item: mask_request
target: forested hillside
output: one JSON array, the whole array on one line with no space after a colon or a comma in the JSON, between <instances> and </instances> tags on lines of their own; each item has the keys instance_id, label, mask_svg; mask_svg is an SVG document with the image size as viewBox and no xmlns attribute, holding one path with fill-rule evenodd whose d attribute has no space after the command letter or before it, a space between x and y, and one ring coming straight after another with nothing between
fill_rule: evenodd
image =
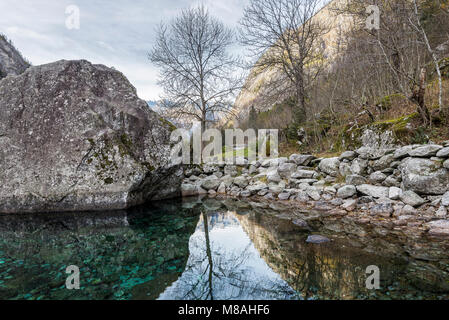
<instances>
[{"instance_id":1,"label":"forested hillside","mask_svg":"<svg viewBox=\"0 0 449 320\"><path fill-rule=\"evenodd\" d=\"M306 63L304 98L305 116L300 121L295 118L295 110L299 104L295 95L295 86L283 72L282 68L253 68L244 88L237 100L235 107L240 113L234 124L244 127L281 129L283 145L285 150L321 153L333 153L358 146L361 133L367 128L384 131L391 131L394 139L402 143L423 143L431 140L437 142L449 139L448 119L449 97L449 8L448 0L424 0L420 1L400 0L390 1L333 0L315 15L309 23L322 27L321 41L315 41L315 57ZM378 5L380 16L379 29L367 29L367 23L370 16L367 5Z\"/></svg>"}]
</instances>

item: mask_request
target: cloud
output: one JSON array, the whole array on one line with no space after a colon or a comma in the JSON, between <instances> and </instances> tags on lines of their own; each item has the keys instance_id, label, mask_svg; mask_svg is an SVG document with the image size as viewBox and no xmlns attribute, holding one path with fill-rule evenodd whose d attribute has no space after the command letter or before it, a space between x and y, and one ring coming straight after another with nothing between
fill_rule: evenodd
<instances>
[{"instance_id":1,"label":"cloud","mask_svg":"<svg viewBox=\"0 0 449 320\"><path fill-rule=\"evenodd\" d=\"M228 25L234 26L240 18L246 0L207 0L203 1L189 0L134 0L131 5L127 0L108 1L104 0L0 0L0 12L4 13L0 21L0 31L6 34L27 59L35 65L47 63L62 59L85 59L92 62L114 67L124 73L136 88L140 97L146 99L158 99L163 90L157 85L157 69L149 62L147 55L155 41L155 30L158 23L162 20L168 20L175 16L181 9L203 3L210 9L211 14L219 18ZM77 5L80 10L80 30L67 30L65 23L67 16L65 12L67 5Z\"/></svg>"}]
</instances>

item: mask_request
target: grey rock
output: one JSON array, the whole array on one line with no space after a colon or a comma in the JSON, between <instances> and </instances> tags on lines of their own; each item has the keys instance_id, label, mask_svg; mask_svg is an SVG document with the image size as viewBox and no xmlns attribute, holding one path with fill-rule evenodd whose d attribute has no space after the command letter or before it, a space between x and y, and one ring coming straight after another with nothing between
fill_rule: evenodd
<instances>
[{"instance_id":1,"label":"grey rock","mask_svg":"<svg viewBox=\"0 0 449 320\"><path fill-rule=\"evenodd\" d=\"M198 195L198 186L190 184L182 184L181 187L182 196L185 197L194 196Z\"/></svg>"},{"instance_id":2,"label":"grey rock","mask_svg":"<svg viewBox=\"0 0 449 320\"><path fill-rule=\"evenodd\" d=\"M323 159L320 163L319 165L319 169L323 172L334 177L337 177L339 173L340 160L336 157L335 158L331 158Z\"/></svg>"},{"instance_id":3,"label":"grey rock","mask_svg":"<svg viewBox=\"0 0 449 320\"><path fill-rule=\"evenodd\" d=\"M364 175L366 172L368 165L368 161L366 160L361 159L357 158L352 163L351 168L351 172L355 175Z\"/></svg>"},{"instance_id":4,"label":"grey rock","mask_svg":"<svg viewBox=\"0 0 449 320\"><path fill-rule=\"evenodd\" d=\"M438 151L439 151L444 148L443 147L439 145L424 145L426 146L419 147L409 152L409 155L412 157L431 157L436 155Z\"/></svg>"},{"instance_id":5,"label":"grey rock","mask_svg":"<svg viewBox=\"0 0 449 320\"><path fill-rule=\"evenodd\" d=\"M224 168L224 174L232 177L236 177L238 174L237 166L233 165L226 165Z\"/></svg>"},{"instance_id":6,"label":"grey rock","mask_svg":"<svg viewBox=\"0 0 449 320\"><path fill-rule=\"evenodd\" d=\"M277 167L280 165L289 161L287 158L275 158L273 159L268 159L263 161L261 165L261 166L265 168L272 167Z\"/></svg>"},{"instance_id":7,"label":"grey rock","mask_svg":"<svg viewBox=\"0 0 449 320\"><path fill-rule=\"evenodd\" d=\"M376 183L381 183L388 177L385 174L379 171L375 171L377 172L372 173L369 178L370 181Z\"/></svg>"},{"instance_id":8,"label":"grey rock","mask_svg":"<svg viewBox=\"0 0 449 320\"><path fill-rule=\"evenodd\" d=\"M268 182L273 183L278 183L282 180L280 176L277 171L278 170L274 170L267 172L266 176L268 181Z\"/></svg>"},{"instance_id":9,"label":"grey rock","mask_svg":"<svg viewBox=\"0 0 449 320\"><path fill-rule=\"evenodd\" d=\"M296 179L311 179L314 177L315 173L315 171L309 170L299 170L295 172L291 175L291 178Z\"/></svg>"},{"instance_id":10,"label":"grey rock","mask_svg":"<svg viewBox=\"0 0 449 320\"><path fill-rule=\"evenodd\" d=\"M408 145L410 146L405 146L400 148L395 151L394 155L393 155L395 159L403 159L401 158L409 157L410 155L409 153L413 150L413 146Z\"/></svg>"},{"instance_id":11,"label":"grey rock","mask_svg":"<svg viewBox=\"0 0 449 320\"><path fill-rule=\"evenodd\" d=\"M436 220L438 221L433 221L426 224L428 227L432 228L449 229L449 220Z\"/></svg>"},{"instance_id":12,"label":"grey rock","mask_svg":"<svg viewBox=\"0 0 449 320\"><path fill-rule=\"evenodd\" d=\"M427 228L428 226L430 228L429 233L430 236L441 237L445 237L445 238L449 236L449 220L439 220L437 221L433 221L427 224Z\"/></svg>"},{"instance_id":13,"label":"grey rock","mask_svg":"<svg viewBox=\"0 0 449 320\"><path fill-rule=\"evenodd\" d=\"M441 200L441 204L444 206L449 207L449 191L447 192L443 195L443 196Z\"/></svg>"},{"instance_id":14,"label":"grey rock","mask_svg":"<svg viewBox=\"0 0 449 320\"><path fill-rule=\"evenodd\" d=\"M449 147L446 147L442 149L436 154L437 157L442 158L448 158L449 156Z\"/></svg>"},{"instance_id":15,"label":"grey rock","mask_svg":"<svg viewBox=\"0 0 449 320\"><path fill-rule=\"evenodd\" d=\"M244 188L246 188L249 184L249 182L247 178L243 176L240 176L235 178L233 183L239 187L243 189Z\"/></svg>"},{"instance_id":16,"label":"grey rock","mask_svg":"<svg viewBox=\"0 0 449 320\"><path fill-rule=\"evenodd\" d=\"M221 182L217 190L217 193L222 194L226 194L226 184L223 182Z\"/></svg>"},{"instance_id":17,"label":"grey rock","mask_svg":"<svg viewBox=\"0 0 449 320\"><path fill-rule=\"evenodd\" d=\"M382 184L383 185L389 187L400 187L400 182L396 179L391 176L389 178L388 176Z\"/></svg>"},{"instance_id":18,"label":"grey rock","mask_svg":"<svg viewBox=\"0 0 449 320\"><path fill-rule=\"evenodd\" d=\"M318 182L318 180L316 179L302 179L297 181L299 182L297 183L302 184L306 184L311 185Z\"/></svg>"},{"instance_id":19,"label":"grey rock","mask_svg":"<svg viewBox=\"0 0 449 320\"><path fill-rule=\"evenodd\" d=\"M324 192L328 194L334 195L338 192L337 191L334 187L325 187L324 190Z\"/></svg>"},{"instance_id":20,"label":"grey rock","mask_svg":"<svg viewBox=\"0 0 449 320\"><path fill-rule=\"evenodd\" d=\"M357 185L367 184L368 180L364 177L359 175L350 175L346 177L346 183L352 185L359 186Z\"/></svg>"},{"instance_id":21,"label":"grey rock","mask_svg":"<svg viewBox=\"0 0 449 320\"><path fill-rule=\"evenodd\" d=\"M400 211L402 216L416 215L417 213L417 211L413 206L409 205L405 205Z\"/></svg>"},{"instance_id":22,"label":"grey rock","mask_svg":"<svg viewBox=\"0 0 449 320\"><path fill-rule=\"evenodd\" d=\"M297 170L297 165L296 165L292 163L284 163L280 165L279 164L278 171L279 175L283 178L290 178L293 173Z\"/></svg>"},{"instance_id":23,"label":"grey rock","mask_svg":"<svg viewBox=\"0 0 449 320\"><path fill-rule=\"evenodd\" d=\"M212 164L204 164L203 169L203 173L207 174L208 175L216 172L219 171L219 167Z\"/></svg>"},{"instance_id":24,"label":"grey rock","mask_svg":"<svg viewBox=\"0 0 449 320\"><path fill-rule=\"evenodd\" d=\"M356 152L352 151L347 151L342 154L341 155L339 158L340 161L346 160L350 160L351 161L355 159L358 155Z\"/></svg>"},{"instance_id":25,"label":"grey rock","mask_svg":"<svg viewBox=\"0 0 449 320\"><path fill-rule=\"evenodd\" d=\"M62 61L29 68L23 73L17 76L10 75L0 81L0 180L2 184L0 191L0 212L49 212L123 209L153 200L180 196L183 171L171 163L170 137L173 126L149 109L146 102L139 99L135 89L123 75L116 70L82 61Z\"/></svg>"},{"instance_id":26,"label":"grey rock","mask_svg":"<svg viewBox=\"0 0 449 320\"><path fill-rule=\"evenodd\" d=\"M349 163L342 162L341 164L340 162L339 171L340 175L344 177L348 176L352 174L351 167Z\"/></svg>"},{"instance_id":27,"label":"grey rock","mask_svg":"<svg viewBox=\"0 0 449 320\"><path fill-rule=\"evenodd\" d=\"M247 190L251 192L253 194L259 193L261 191L265 189L268 189L268 187L265 183L261 183L261 182L247 187Z\"/></svg>"},{"instance_id":28,"label":"grey rock","mask_svg":"<svg viewBox=\"0 0 449 320\"><path fill-rule=\"evenodd\" d=\"M447 210L445 206L440 206L440 208L436 211L436 215L437 217L442 218L446 217L448 212L447 211Z\"/></svg>"},{"instance_id":29,"label":"grey rock","mask_svg":"<svg viewBox=\"0 0 449 320\"><path fill-rule=\"evenodd\" d=\"M339 206L343 205L344 201L342 199L338 198L331 200L331 205L335 206Z\"/></svg>"},{"instance_id":30,"label":"grey rock","mask_svg":"<svg viewBox=\"0 0 449 320\"><path fill-rule=\"evenodd\" d=\"M281 200L288 200L290 198L291 194L292 193L286 192L282 192L284 193L279 194L278 198Z\"/></svg>"},{"instance_id":31,"label":"grey rock","mask_svg":"<svg viewBox=\"0 0 449 320\"><path fill-rule=\"evenodd\" d=\"M301 219L295 219L291 221L294 225L300 229L305 230L311 230L310 226L307 223L307 222Z\"/></svg>"},{"instance_id":32,"label":"grey rock","mask_svg":"<svg viewBox=\"0 0 449 320\"><path fill-rule=\"evenodd\" d=\"M402 189L395 187L390 187L389 192L389 199L394 200L399 200L403 192Z\"/></svg>"},{"instance_id":33,"label":"grey rock","mask_svg":"<svg viewBox=\"0 0 449 320\"><path fill-rule=\"evenodd\" d=\"M211 190L217 190L217 189L220 185L221 184L220 179L213 175L204 179L201 184L201 187L208 191Z\"/></svg>"},{"instance_id":34,"label":"grey rock","mask_svg":"<svg viewBox=\"0 0 449 320\"><path fill-rule=\"evenodd\" d=\"M246 190L245 190L241 192L240 193L240 197L248 198L249 197L252 195L250 191Z\"/></svg>"},{"instance_id":35,"label":"grey rock","mask_svg":"<svg viewBox=\"0 0 449 320\"><path fill-rule=\"evenodd\" d=\"M449 189L449 171L441 167L441 163L431 161L427 159L413 158L407 158L401 163L400 168L402 175L402 179L403 189L413 191L420 194L439 195L444 194Z\"/></svg>"},{"instance_id":36,"label":"grey rock","mask_svg":"<svg viewBox=\"0 0 449 320\"><path fill-rule=\"evenodd\" d=\"M310 198L307 194L306 192L301 192L303 191L299 192L296 198L299 201L303 203L307 203L310 199Z\"/></svg>"},{"instance_id":37,"label":"grey rock","mask_svg":"<svg viewBox=\"0 0 449 320\"><path fill-rule=\"evenodd\" d=\"M233 182L234 182L234 178L229 175L226 175L221 178L220 177L220 182L224 183L226 187L228 187L232 186Z\"/></svg>"},{"instance_id":38,"label":"grey rock","mask_svg":"<svg viewBox=\"0 0 449 320\"><path fill-rule=\"evenodd\" d=\"M400 197L400 200L406 204L407 204L413 207L417 207L427 202L426 201L426 200L422 198L417 194L414 192L410 190L403 192Z\"/></svg>"},{"instance_id":39,"label":"grey rock","mask_svg":"<svg viewBox=\"0 0 449 320\"><path fill-rule=\"evenodd\" d=\"M321 199L321 195L319 191L314 188L309 188L305 190L305 191L308 196L315 201L319 201Z\"/></svg>"},{"instance_id":40,"label":"grey rock","mask_svg":"<svg viewBox=\"0 0 449 320\"><path fill-rule=\"evenodd\" d=\"M357 206L357 200L353 199L350 199L350 200L343 201L345 202L341 205L341 208L349 212L351 212L355 210Z\"/></svg>"},{"instance_id":41,"label":"grey rock","mask_svg":"<svg viewBox=\"0 0 449 320\"><path fill-rule=\"evenodd\" d=\"M317 158L311 155L302 155L294 154L290 156L289 160L297 165L302 166L308 166L311 162L313 160Z\"/></svg>"},{"instance_id":42,"label":"grey rock","mask_svg":"<svg viewBox=\"0 0 449 320\"><path fill-rule=\"evenodd\" d=\"M220 171L216 171L218 172L215 172L212 174L218 178L221 178L225 175Z\"/></svg>"},{"instance_id":43,"label":"grey rock","mask_svg":"<svg viewBox=\"0 0 449 320\"><path fill-rule=\"evenodd\" d=\"M384 156L380 158L380 159L373 162L373 169L376 171L381 171L389 167L391 164L395 159L393 154L388 154Z\"/></svg>"},{"instance_id":44,"label":"grey rock","mask_svg":"<svg viewBox=\"0 0 449 320\"><path fill-rule=\"evenodd\" d=\"M363 185L357 186L357 191L365 195L370 196L374 198L388 198L389 194L389 188L385 187L375 186L365 184Z\"/></svg>"},{"instance_id":45,"label":"grey rock","mask_svg":"<svg viewBox=\"0 0 449 320\"><path fill-rule=\"evenodd\" d=\"M281 185L280 185L273 184L269 185L269 190L272 194L277 195L283 192L285 188Z\"/></svg>"},{"instance_id":46,"label":"grey rock","mask_svg":"<svg viewBox=\"0 0 449 320\"><path fill-rule=\"evenodd\" d=\"M374 215L378 215L386 217L390 217L394 211L393 207L391 203L379 203L370 208L370 213Z\"/></svg>"},{"instance_id":47,"label":"grey rock","mask_svg":"<svg viewBox=\"0 0 449 320\"><path fill-rule=\"evenodd\" d=\"M315 244L319 244L331 242L329 241L331 240L323 236L319 235L311 235L307 238L306 242L308 243Z\"/></svg>"},{"instance_id":48,"label":"grey rock","mask_svg":"<svg viewBox=\"0 0 449 320\"><path fill-rule=\"evenodd\" d=\"M258 168L254 165L250 165L248 173L251 175L258 173Z\"/></svg>"},{"instance_id":49,"label":"grey rock","mask_svg":"<svg viewBox=\"0 0 449 320\"><path fill-rule=\"evenodd\" d=\"M447 160L443 163L443 167L447 169L448 171L449 169L449 160Z\"/></svg>"},{"instance_id":50,"label":"grey rock","mask_svg":"<svg viewBox=\"0 0 449 320\"><path fill-rule=\"evenodd\" d=\"M354 196L357 192L357 190L355 186L351 185L347 185L340 188L337 193L337 197L344 199L346 199Z\"/></svg>"}]
</instances>

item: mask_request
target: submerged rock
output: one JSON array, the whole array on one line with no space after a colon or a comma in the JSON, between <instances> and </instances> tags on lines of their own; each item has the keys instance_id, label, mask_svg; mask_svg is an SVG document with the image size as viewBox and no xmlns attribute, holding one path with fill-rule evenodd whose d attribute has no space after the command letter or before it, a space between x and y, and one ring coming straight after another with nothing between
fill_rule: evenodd
<instances>
[{"instance_id":1,"label":"submerged rock","mask_svg":"<svg viewBox=\"0 0 449 320\"><path fill-rule=\"evenodd\" d=\"M173 126L149 109L145 101L139 99L134 88L121 72L101 65L94 65L86 61L62 61L30 68L23 73L0 80L0 159L0 212L82 211L87 210L122 209L154 199L168 198L181 195L182 170L170 164L170 136Z\"/></svg>"},{"instance_id":2,"label":"submerged rock","mask_svg":"<svg viewBox=\"0 0 449 320\"><path fill-rule=\"evenodd\" d=\"M330 242L330 239L327 238L323 236L319 235L312 235L308 237L306 241L307 243L316 244L320 244Z\"/></svg>"}]
</instances>

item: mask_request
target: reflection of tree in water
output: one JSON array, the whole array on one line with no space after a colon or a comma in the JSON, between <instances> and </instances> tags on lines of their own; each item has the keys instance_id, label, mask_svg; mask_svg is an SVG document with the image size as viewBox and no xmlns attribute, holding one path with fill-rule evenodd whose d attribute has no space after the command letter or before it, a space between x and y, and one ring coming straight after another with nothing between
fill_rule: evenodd
<instances>
[{"instance_id":1,"label":"reflection of tree in water","mask_svg":"<svg viewBox=\"0 0 449 320\"><path fill-rule=\"evenodd\" d=\"M270 270L270 274L254 271L254 262L266 264L255 253L255 249L250 241L244 245L233 249L225 244L211 240L210 235L212 229L209 223L211 217L203 213L199 228L205 231L199 235L190 239L190 257L183 275L168 294L170 299L194 300L212 300L217 299L224 300L247 299L291 299L296 297L295 293L286 282L282 280ZM229 239L230 243L236 239Z\"/></svg>"},{"instance_id":2,"label":"reflection of tree in water","mask_svg":"<svg viewBox=\"0 0 449 320\"><path fill-rule=\"evenodd\" d=\"M342 252L334 251L332 254L328 248L318 247L312 245L304 249L301 253L301 258L294 259L290 268L293 267L296 272L287 280L297 291L302 293L303 298L308 299L316 299L322 298L333 299L354 298L366 293L364 278L364 271L361 266L351 261Z\"/></svg>"}]
</instances>

